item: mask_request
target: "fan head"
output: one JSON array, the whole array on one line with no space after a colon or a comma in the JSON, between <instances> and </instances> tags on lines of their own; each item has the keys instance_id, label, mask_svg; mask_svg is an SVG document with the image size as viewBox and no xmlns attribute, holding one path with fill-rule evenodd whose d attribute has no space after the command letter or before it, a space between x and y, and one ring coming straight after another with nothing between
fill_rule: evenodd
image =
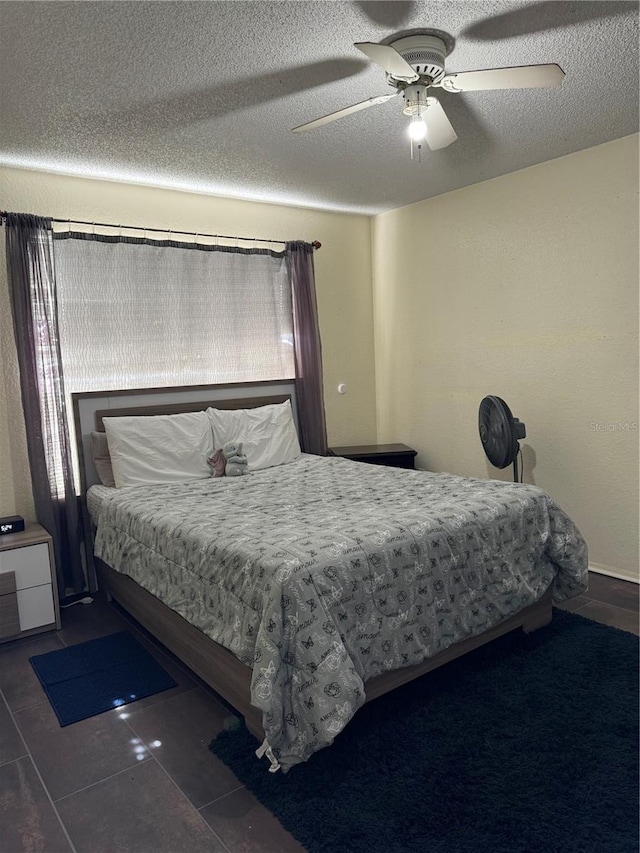
<instances>
[{"instance_id":1,"label":"fan head","mask_svg":"<svg viewBox=\"0 0 640 853\"><path fill-rule=\"evenodd\" d=\"M518 439L526 437L526 431L525 424L514 418L506 402L499 397L491 395L484 398L481 402L479 410L479 434L486 454L491 464L500 469L505 468L514 461L519 448Z\"/></svg>"}]
</instances>

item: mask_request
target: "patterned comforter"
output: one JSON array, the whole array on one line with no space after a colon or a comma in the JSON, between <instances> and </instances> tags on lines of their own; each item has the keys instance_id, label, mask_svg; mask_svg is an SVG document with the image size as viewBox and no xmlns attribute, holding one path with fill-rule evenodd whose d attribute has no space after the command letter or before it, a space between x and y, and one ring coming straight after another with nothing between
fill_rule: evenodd
<instances>
[{"instance_id":1,"label":"patterned comforter","mask_svg":"<svg viewBox=\"0 0 640 853\"><path fill-rule=\"evenodd\" d=\"M556 602L582 592L587 586L587 546L574 524L546 493L534 486L380 467L341 459L304 455L298 461L235 478L206 479L183 484L89 490L88 505L96 526L95 554L106 563L129 576L252 668L252 704L262 710L266 737L284 771L332 742L365 700L366 681L386 671L418 663L462 639L480 633L540 598L551 585Z\"/></svg>"}]
</instances>

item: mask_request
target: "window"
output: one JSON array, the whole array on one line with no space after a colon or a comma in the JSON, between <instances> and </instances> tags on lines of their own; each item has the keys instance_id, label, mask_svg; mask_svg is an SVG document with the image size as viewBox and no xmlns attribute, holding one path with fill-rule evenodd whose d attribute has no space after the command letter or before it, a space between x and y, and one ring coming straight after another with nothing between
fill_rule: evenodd
<instances>
[{"instance_id":1,"label":"window","mask_svg":"<svg viewBox=\"0 0 640 853\"><path fill-rule=\"evenodd\" d=\"M67 397L73 392L281 379L294 377L291 293L284 254L263 250L240 250L224 247L197 247L193 244L162 243L95 236L55 234L55 260L62 359Z\"/></svg>"},{"instance_id":2,"label":"window","mask_svg":"<svg viewBox=\"0 0 640 853\"><path fill-rule=\"evenodd\" d=\"M77 392L180 386L294 378L294 368L291 290L284 253L141 240L106 237L100 235L55 233L54 249L61 356L68 413L72 411L71 394ZM70 416L69 429L72 448L76 443L74 424ZM79 473L74 453L75 484L79 489Z\"/></svg>"}]
</instances>

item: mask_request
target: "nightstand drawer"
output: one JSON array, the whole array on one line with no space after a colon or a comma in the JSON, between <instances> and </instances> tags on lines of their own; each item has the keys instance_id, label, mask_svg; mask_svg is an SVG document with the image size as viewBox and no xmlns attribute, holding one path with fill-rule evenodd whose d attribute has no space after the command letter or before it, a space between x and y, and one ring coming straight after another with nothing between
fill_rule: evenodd
<instances>
[{"instance_id":1,"label":"nightstand drawer","mask_svg":"<svg viewBox=\"0 0 640 853\"><path fill-rule=\"evenodd\" d=\"M56 618L51 583L17 591L17 599L20 627L20 632L51 625L56 622Z\"/></svg>"},{"instance_id":2,"label":"nightstand drawer","mask_svg":"<svg viewBox=\"0 0 640 853\"><path fill-rule=\"evenodd\" d=\"M20 590L39 586L43 584L51 584L51 571L49 561L49 549L46 543L30 545L0 552L0 573L15 572L16 588Z\"/></svg>"},{"instance_id":3,"label":"nightstand drawer","mask_svg":"<svg viewBox=\"0 0 640 853\"><path fill-rule=\"evenodd\" d=\"M0 643L42 632L60 628L60 623L56 577L51 535L38 523L28 523L25 530L0 536Z\"/></svg>"},{"instance_id":4,"label":"nightstand drawer","mask_svg":"<svg viewBox=\"0 0 640 853\"><path fill-rule=\"evenodd\" d=\"M0 596L10 594L14 594L16 590L16 584L15 575L13 571L0 572Z\"/></svg>"},{"instance_id":5,"label":"nightstand drawer","mask_svg":"<svg viewBox=\"0 0 640 853\"><path fill-rule=\"evenodd\" d=\"M23 589L16 590L16 579L13 571L5 571L0 576L0 638L8 638L16 636L25 631L51 625L56 622L56 616L51 582Z\"/></svg>"},{"instance_id":6,"label":"nightstand drawer","mask_svg":"<svg viewBox=\"0 0 640 853\"><path fill-rule=\"evenodd\" d=\"M10 637L20 632L20 626L17 596L15 585L15 576L13 572L6 572L0 575L0 638Z\"/></svg>"}]
</instances>

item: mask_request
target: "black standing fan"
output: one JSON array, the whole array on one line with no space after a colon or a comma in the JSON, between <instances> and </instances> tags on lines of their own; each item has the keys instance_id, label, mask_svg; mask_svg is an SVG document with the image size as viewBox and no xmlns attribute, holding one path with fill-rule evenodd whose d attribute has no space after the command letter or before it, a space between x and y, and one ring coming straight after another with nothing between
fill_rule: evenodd
<instances>
[{"instance_id":1,"label":"black standing fan","mask_svg":"<svg viewBox=\"0 0 640 853\"><path fill-rule=\"evenodd\" d=\"M520 478L518 478L518 454L520 450L518 440L526 437L526 425L513 416L506 402L499 397L491 395L484 398L481 402L479 410L479 431L484 450L491 464L500 469L506 468L509 464L513 464L514 470L514 482L522 481L522 463L520 471Z\"/></svg>"}]
</instances>

